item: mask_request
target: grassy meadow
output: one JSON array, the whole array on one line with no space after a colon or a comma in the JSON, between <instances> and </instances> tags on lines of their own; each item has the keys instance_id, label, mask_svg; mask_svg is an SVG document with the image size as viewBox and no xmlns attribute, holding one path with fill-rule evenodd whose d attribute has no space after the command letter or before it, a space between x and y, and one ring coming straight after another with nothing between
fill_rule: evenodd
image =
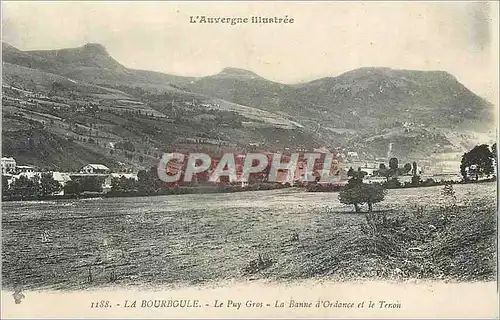
<instances>
[{"instance_id":1,"label":"grassy meadow","mask_svg":"<svg viewBox=\"0 0 500 320\"><path fill-rule=\"evenodd\" d=\"M437 187L389 190L385 200L374 205L374 214L353 213L353 207L340 204L337 193L313 193L295 189L288 189L220 194L194 194L136 198L117 198L19 202L2 203L2 274L4 288L10 288L18 285L24 288L78 290L95 287L122 286L158 286L201 285L226 281L266 280L284 282L313 278L346 281L365 279L399 281L413 279L464 281L494 280L496 276L496 183L454 185L456 200L442 194L443 187Z\"/></svg>"}]
</instances>

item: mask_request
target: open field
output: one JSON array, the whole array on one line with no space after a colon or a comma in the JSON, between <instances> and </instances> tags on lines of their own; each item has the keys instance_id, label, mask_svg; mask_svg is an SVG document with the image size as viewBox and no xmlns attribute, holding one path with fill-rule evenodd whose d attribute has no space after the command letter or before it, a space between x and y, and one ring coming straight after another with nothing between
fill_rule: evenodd
<instances>
[{"instance_id":1,"label":"open field","mask_svg":"<svg viewBox=\"0 0 500 320\"><path fill-rule=\"evenodd\" d=\"M383 219L370 228L364 214L354 214L351 207L340 204L335 193L311 193L292 189L221 194L198 194L135 198L123 198L2 203L2 267L3 285L7 288L19 285L25 288L80 289L113 285L123 286L200 284L223 280L269 279L283 281L311 278L327 278L337 280L373 279L394 280L415 278L466 281L496 279L496 183L456 185L457 210L442 209L441 187L390 190L384 202L375 205L373 209L388 215Z\"/></svg>"}]
</instances>

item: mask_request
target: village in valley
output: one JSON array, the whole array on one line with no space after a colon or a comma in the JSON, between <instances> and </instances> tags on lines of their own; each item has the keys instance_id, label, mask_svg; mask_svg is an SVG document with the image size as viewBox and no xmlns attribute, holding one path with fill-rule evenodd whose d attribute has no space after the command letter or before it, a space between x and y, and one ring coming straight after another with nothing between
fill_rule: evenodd
<instances>
[{"instance_id":1,"label":"village in valley","mask_svg":"<svg viewBox=\"0 0 500 320\"><path fill-rule=\"evenodd\" d=\"M76 180L83 177L88 177L94 179L102 180L100 187L96 192L101 193L106 193L111 189L112 179L115 178L119 179L123 177L129 179L133 179L137 180L137 174L120 172L122 173L113 173L107 166L100 164L89 164L83 167L77 172L42 171L34 166L28 165L17 165L15 159L11 157L2 157L2 178L8 183L3 186L6 187L15 186L16 182L25 178L28 180L36 179L40 184L42 175L48 175L60 187L55 187L53 192L52 192L47 196L64 195L65 193L65 187L68 182Z\"/></svg>"},{"instance_id":2,"label":"village in valley","mask_svg":"<svg viewBox=\"0 0 500 320\"><path fill-rule=\"evenodd\" d=\"M267 177L273 154L267 153L269 166L260 174L255 174L247 181L235 183L229 180L227 176L222 176L215 181L208 179L221 159L213 158L211 168L206 172L195 174L192 182L183 182L181 178L176 183L164 184L159 189L157 170L155 166L136 171L131 168L114 171L104 164L90 163L75 171L69 172L63 171L41 170L35 166L17 163L14 157L1 157L4 199L22 199L64 196L90 196L111 195L123 192L133 192L149 190L148 194L156 194L161 189L217 185L232 185L233 189L224 191L236 191L238 187L243 188L253 184L274 184L276 188L287 187L305 187L311 190L337 191L348 182L355 172L361 172L364 184L378 183L388 188L401 187L416 187L423 183L429 186L443 182L457 183L465 179L460 173L460 162L450 162L454 165L448 168L438 167L438 170L433 170L426 161L399 164L397 157L391 157L391 146L388 147L387 158L379 158L374 161L363 161L355 151L336 150L332 152L325 147L309 150L325 159L327 154L333 154L333 160L329 171L320 159L316 159L312 173L307 172L307 162L300 156L294 170L279 169L275 183L269 182ZM175 161L168 162L166 169L171 175L179 173L182 178L187 164ZM235 155L236 161L236 174L239 182L246 154L239 153ZM281 155L282 162L286 163L290 161L290 154L286 152ZM320 178L322 173L334 178L327 181ZM308 174L312 174L315 179L307 181L303 180ZM489 178L496 172L490 172L482 178ZM21 195L15 193L22 189ZM141 192L137 195L147 195Z\"/></svg>"}]
</instances>

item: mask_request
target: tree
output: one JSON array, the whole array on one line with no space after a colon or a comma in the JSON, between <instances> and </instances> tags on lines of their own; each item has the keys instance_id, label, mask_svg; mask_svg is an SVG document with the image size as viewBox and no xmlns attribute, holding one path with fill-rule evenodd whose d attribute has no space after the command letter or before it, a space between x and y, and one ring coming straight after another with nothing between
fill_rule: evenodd
<instances>
[{"instance_id":1,"label":"tree","mask_svg":"<svg viewBox=\"0 0 500 320\"><path fill-rule=\"evenodd\" d=\"M138 179L138 189L141 191L150 191L151 186L149 182L148 175L148 171L144 170L140 170L137 175Z\"/></svg>"},{"instance_id":2,"label":"tree","mask_svg":"<svg viewBox=\"0 0 500 320\"><path fill-rule=\"evenodd\" d=\"M30 196L38 196L40 192L40 178L37 174L30 179L30 185L28 191Z\"/></svg>"},{"instance_id":3,"label":"tree","mask_svg":"<svg viewBox=\"0 0 500 320\"><path fill-rule=\"evenodd\" d=\"M26 190L29 188L30 181L29 180L26 176L22 175L21 176L13 181L11 185L11 189L14 194L23 195L25 195Z\"/></svg>"},{"instance_id":4,"label":"tree","mask_svg":"<svg viewBox=\"0 0 500 320\"><path fill-rule=\"evenodd\" d=\"M415 160L412 164L412 175L415 176L417 175L417 164Z\"/></svg>"},{"instance_id":5,"label":"tree","mask_svg":"<svg viewBox=\"0 0 500 320\"><path fill-rule=\"evenodd\" d=\"M348 170L347 175L347 176L352 178L353 179L357 179L362 181L363 179L368 173L364 171L363 172L359 166L356 172L352 167Z\"/></svg>"},{"instance_id":6,"label":"tree","mask_svg":"<svg viewBox=\"0 0 500 320\"><path fill-rule=\"evenodd\" d=\"M386 169L386 165L384 163L380 163L379 166L379 170L385 170Z\"/></svg>"},{"instance_id":7,"label":"tree","mask_svg":"<svg viewBox=\"0 0 500 320\"><path fill-rule=\"evenodd\" d=\"M385 177L387 181L388 181L391 176L391 170L386 168L384 169L380 169L377 171L377 175L383 177Z\"/></svg>"},{"instance_id":8,"label":"tree","mask_svg":"<svg viewBox=\"0 0 500 320\"><path fill-rule=\"evenodd\" d=\"M135 179L131 178L127 178L123 176L119 178L112 178L111 189L114 192L125 192L136 191L137 189L137 183Z\"/></svg>"},{"instance_id":9,"label":"tree","mask_svg":"<svg viewBox=\"0 0 500 320\"><path fill-rule=\"evenodd\" d=\"M9 189L8 177L4 175L2 175L2 195L6 195L8 193Z\"/></svg>"},{"instance_id":10,"label":"tree","mask_svg":"<svg viewBox=\"0 0 500 320\"><path fill-rule=\"evenodd\" d=\"M22 175L15 180L11 185L12 194L19 195L22 197L30 196L37 196L40 188L39 183L39 176L34 176L30 179L25 176L26 175Z\"/></svg>"},{"instance_id":11,"label":"tree","mask_svg":"<svg viewBox=\"0 0 500 320\"><path fill-rule=\"evenodd\" d=\"M152 166L149 170L140 170L137 175L138 179L136 183L137 189L142 192L155 192L162 188L162 181L159 179L156 166Z\"/></svg>"},{"instance_id":12,"label":"tree","mask_svg":"<svg viewBox=\"0 0 500 320\"><path fill-rule=\"evenodd\" d=\"M463 155L461 160L460 171L462 176L464 180L469 180L473 178L477 181L480 177L484 176L488 176L494 172L493 161L494 157L487 144L481 144L483 145L476 146L471 150Z\"/></svg>"},{"instance_id":13,"label":"tree","mask_svg":"<svg viewBox=\"0 0 500 320\"><path fill-rule=\"evenodd\" d=\"M412 165L410 163L406 163L404 166L403 174L404 172L404 174L408 174L412 169Z\"/></svg>"},{"instance_id":14,"label":"tree","mask_svg":"<svg viewBox=\"0 0 500 320\"><path fill-rule=\"evenodd\" d=\"M98 177L91 176L87 177L83 177L79 178L81 186L82 186L82 191L97 192L102 192L102 186L104 182L104 177Z\"/></svg>"},{"instance_id":15,"label":"tree","mask_svg":"<svg viewBox=\"0 0 500 320\"><path fill-rule=\"evenodd\" d=\"M398 166L399 168L399 163L397 158L394 157L389 160L389 168L390 168L392 172L397 172Z\"/></svg>"},{"instance_id":16,"label":"tree","mask_svg":"<svg viewBox=\"0 0 500 320\"><path fill-rule=\"evenodd\" d=\"M342 204L353 205L356 213L360 212L360 207L363 203L362 193L362 189L359 184L351 183L354 179L350 179L348 183L343 187L339 193L339 200Z\"/></svg>"},{"instance_id":17,"label":"tree","mask_svg":"<svg viewBox=\"0 0 500 320\"><path fill-rule=\"evenodd\" d=\"M360 212L360 205L368 204L368 209L370 213L373 208L373 204L382 201L386 195L386 191L382 185L376 183L372 184L363 183L361 178L360 180L356 177L352 177L348 182L341 190L339 193L339 201L344 204L354 205L355 212Z\"/></svg>"},{"instance_id":18,"label":"tree","mask_svg":"<svg viewBox=\"0 0 500 320\"><path fill-rule=\"evenodd\" d=\"M50 173L42 173L40 181L40 193L42 196L51 195L55 193L60 191L62 188L61 184L52 177L54 176Z\"/></svg>"},{"instance_id":19,"label":"tree","mask_svg":"<svg viewBox=\"0 0 500 320\"><path fill-rule=\"evenodd\" d=\"M375 184L364 184L362 185L363 197L363 201L368 204L368 212L372 212L374 202L375 203L377 203L383 201L387 192L387 190L377 183L373 183Z\"/></svg>"},{"instance_id":20,"label":"tree","mask_svg":"<svg viewBox=\"0 0 500 320\"><path fill-rule=\"evenodd\" d=\"M77 180L71 180L67 182L64 187L64 194L77 194L77 195L83 192L83 189L79 181Z\"/></svg>"},{"instance_id":21,"label":"tree","mask_svg":"<svg viewBox=\"0 0 500 320\"><path fill-rule=\"evenodd\" d=\"M354 169L351 167L350 167L347 173L347 176L351 177L354 176Z\"/></svg>"},{"instance_id":22,"label":"tree","mask_svg":"<svg viewBox=\"0 0 500 320\"><path fill-rule=\"evenodd\" d=\"M415 174L415 175L412 176L411 185L414 186L418 186L421 182L420 176L419 176Z\"/></svg>"},{"instance_id":23,"label":"tree","mask_svg":"<svg viewBox=\"0 0 500 320\"><path fill-rule=\"evenodd\" d=\"M369 174L365 171L362 171L360 167L358 167L358 169L356 173L355 174L356 178L362 181L364 177L368 175Z\"/></svg>"}]
</instances>

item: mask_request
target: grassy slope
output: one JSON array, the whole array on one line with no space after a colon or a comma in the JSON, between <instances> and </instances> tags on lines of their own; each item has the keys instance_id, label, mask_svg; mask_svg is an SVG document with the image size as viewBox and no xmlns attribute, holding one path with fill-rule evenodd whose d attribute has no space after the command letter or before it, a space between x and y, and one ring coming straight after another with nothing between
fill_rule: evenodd
<instances>
[{"instance_id":1,"label":"grassy slope","mask_svg":"<svg viewBox=\"0 0 500 320\"><path fill-rule=\"evenodd\" d=\"M237 150L242 150L251 142L265 143L265 149L280 149L316 145L315 136L303 130L291 130L297 127L284 117L257 109L238 105L218 99L214 109L221 111L233 111L240 115L240 120L252 123L249 127L231 127L235 116L224 114L218 114L223 118L217 121L207 120L203 116L213 116L209 113L212 106L205 107L199 102L210 103L213 99L195 94L168 87L163 88L162 95L138 94L139 90L130 88L135 82L126 83L126 87L119 87L120 81L113 82L113 86L121 88L127 92L76 79L84 79L72 75L68 78L45 71L4 62L3 83L35 93L51 94L67 99L60 112L49 109L59 103L52 101L30 101L30 107L24 107L14 100L19 98L27 102L28 98L13 94L10 90L4 90L3 130L4 136L2 150L4 154L18 158L21 163L33 163L45 168L69 170L88 162L99 162L113 168L115 163L119 161L136 168L147 167L155 162L140 160L155 156L154 148L161 150L172 150L180 147L175 141L204 137L213 142L221 140L229 145L236 145ZM88 143L67 141L67 137L78 138L87 138L85 134L76 134L70 130L69 123L74 123L87 128L91 125L99 126L100 138L93 137L101 146L109 142L117 143L128 138L140 150L130 158L117 153L110 157L110 150ZM41 142L25 148L33 120L47 124L54 116L63 118L51 122L51 126L39 127L36 134ZM103 112L96 114L75 111L75 106L89 101L99 105ZM149 73L144 70L139 78L146 84L159 85L163 78L156 74L153 80L148 77ZM156 119L119 114L125 110L134 112L138 110L157 115ZM11 57L10 61L28 65L30 55L14 51L16 59ZM187 150L217 149L217 145L189 144ZM46 52L38 59L34 59L44 65L33 64L42 69L50 69ZM181 116L179 120L165 119L165 116L173 116L171 101L175 101L175 110ZM198 102L196 111L184 103L192 102L195 97ZM101 72L111 72L109 68L104 68ZM67 66L58 61L57 66ZM57 90L52 88L57 81ZM130 104L123 100L134 100ZM221 126L221 121L229 126Z\"/></svg>"},{"instance_id":2,"label":"grassy slope","mask_svg":"<svg viewBox=\"0 0 500 320\"><path fill-rule=\"evenodd\" d=\"M117 166L117 162L105 155L88 148L84 145L71 141L51 133L42 128L26 128L21 130L11 131L3 131L2 136L2 153L6 155L14 155L17 162L24 165L29 164L33 164L41 168L50 168L54 170L69 171L77 170L89 163L104 163L112 167Z\"/></svg>"}]
</instances>

